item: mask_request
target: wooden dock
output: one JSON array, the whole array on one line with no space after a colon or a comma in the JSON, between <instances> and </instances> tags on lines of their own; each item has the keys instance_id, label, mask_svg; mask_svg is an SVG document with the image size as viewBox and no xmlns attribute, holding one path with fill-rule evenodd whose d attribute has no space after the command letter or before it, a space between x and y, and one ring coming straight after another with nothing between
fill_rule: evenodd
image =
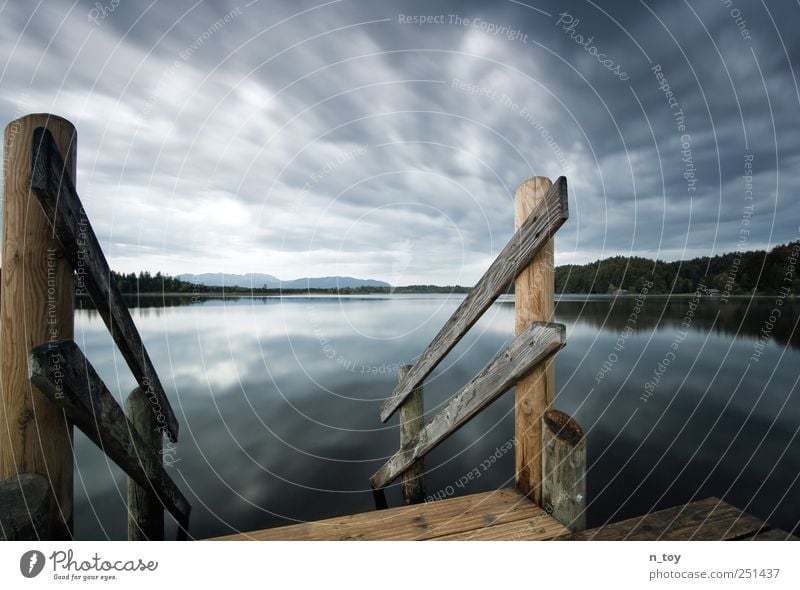
<instances>
[{"instance_id":1,"label":"wooden dock","mask_svg":"<svg viewBox=\"0 0 800 590\"><path fill-rule=\"evenodd\" d=\"M537 177L524 181L515 192L515 234L414 363L400 370L398 384L383 402L378 418L384 422L398 412L399 447L370 479L377 511L221 537L230 540L794 540L791 536L720 500L710 498L587 530L587 437L577 420L556 408L554 355L566 344L566 326L554 322L553 236L568 219L567 180ZM188 539L191 505L165 469L163 438L171 445L178 442L178 420L117 285L80 200L75 184L76 132L70 121L49 114L25 116L6 127L7 156L4 170L3 261L0 313L6 320L0 333L0 434L7 442L0 446L0 539L68 539L72 537L73 476L72 437L76 426L128 475L128 539L163 540L165 510L178 524L178 539ZM510 389L515 391L514 432L515 463L514 488L425 503L425 456ZM424 381L495 301L515 285L515 339L435 412L424 413ZM138 384L123 408L73 339L75 287L89 294ZM388 509L385 488L399 479L404 506ZM58 322L47 319L54 308ZM499 457L489 455L489 466Z\"/></svg>"},{"instance_id":2,"label":"wooden dock","mask_svg":"<svg viewBox=\"0 0 800 590\"><path fill-rule=\"evenodd\" d=\"M545 540L568 534L569 530L515 489L495 491L419 504L414 504L376 511L222 537L216 540L445 540L505 539L513 535L520 539Z\"/></svg>"},{"instance_id":3,"label":"wooden dock","mask_svg":"<svg viewBox=\"0 0 800 590\"><path fill-rule=\"evenodd\" d=\"M716 498L710 498L655 512L574 534L526 497L513 488L400 507L220 537L214 540L308 541L361 540L367 541L460 540L521 541L558 540L798 540L791 535L778 529L771 528L762 521Z\"/></svg>"}]
</instances>

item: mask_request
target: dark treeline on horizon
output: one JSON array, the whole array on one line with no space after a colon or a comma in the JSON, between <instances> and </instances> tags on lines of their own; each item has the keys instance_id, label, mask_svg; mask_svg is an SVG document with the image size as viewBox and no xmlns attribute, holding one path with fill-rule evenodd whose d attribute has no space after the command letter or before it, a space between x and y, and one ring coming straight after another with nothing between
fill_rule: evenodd
<instances>
[{"instance_id":1,"label":"dark treeline on horizon","mask_svg":"<svg viewBox=\"0 0 800 590\"><path fill-rule=\"evenodd\" d=\"M800 274L796 270L800 248L800 241L777 246L770 251L751 251L696 258L690 260L668 262L640 257L616 256L581 265L562 265L555 268L555 293L596 294L608 294L620 289L633 293L638 292L648 283L652 283L647 292L656 294L679 293L692 293L701 286L731 295L763 294L768 295L782 292L795 295L800 293ZM263 295L312 293L317 294L468 293L471 288L462 286L412 285L396 287L380 287L366 286L353 288L309 289L286 289L199 285L160 273L117 273L112 271L112 276L123 294L163 293L192 295L211 294L256 294Z\"/></svg>"},{"instance_id":2,"label":"dark treeline on horizon","mask_svg":"<svg viewBox=\"0 0 800 590\"><path fill-rule=\"evenodd\" d=\"M761 250L729 253L712 257L701 257L683 261L668 262L640 257L617 256L581 265L566 265L555 267L555 293L596 294L613 293L617 288L637 293L650 282L649 293L665 294L670 293L692 293L702 286L708 289L717 289L726 295L773 294L788 290L792 294L800 294L800 275L796 270L800 248L800 241L777 246L769 252Z\"/></svg>"},{"instance_id":3,"label":"dark treeline on horizon","mask_svg":"<svg viewBox=\"0 0 800 590\"><path fill-rule=\"evenodd\" d=\"M394 287L362 286L363 287L295 289L261 288L230 286L208 286L189 282L159 272L152 274L148 271L137 273L119 273L112 271L112 277L116 282L121 293L126 294L168 293L173 294L199 295L204 294L258 294L263 295L312 293L317 294L424 293L469 293L470 287L459 286L413 285Z\"/></svg>"}]
</instances>

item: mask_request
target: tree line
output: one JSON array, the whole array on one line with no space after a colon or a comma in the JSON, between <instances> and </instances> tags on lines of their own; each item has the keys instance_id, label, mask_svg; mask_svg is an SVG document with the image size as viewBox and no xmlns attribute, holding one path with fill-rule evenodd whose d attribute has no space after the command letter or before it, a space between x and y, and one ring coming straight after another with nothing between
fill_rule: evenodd
<instances>
[{"instance_id":1,"label":"tree line","mask_svg":"<svg viewBox=\"0 0 800 590\"><path fill-rule=\"evenodd\" d=\"M197 294L263 294L267 295L280 294L298 294L302 293L325 294L419 293L468 293L471 288L462 286L412 285L397 287L364 286L358 287L283 289L262 287L258 288L231 286L212 286L200 285L158 272L153 275L149 272L131 273L118 273L112 270L111 274L121 293L125 294L150 293Z\"/></svg>"},{"instance_id":2,"label":"tree line","mask_svg":"<svg viewBox=\"0 0 800 590\"><path fill-rule=\"evenodd\" d=\"M653 283L648 289L648 293L693 293L700 285L732 295L760 294L771 295L787 289L792 294L800 294L800 274L795 271L800 245L800 240L777 246L768 252L761 250L729 253L712 257L700 257L689 260L668 262L640 257L615 256L581 265L563 265L555 268L555 293L605 294L614 292L619 289L637 293L648 283ZM405 293L467 293L471 288L460 286L412 285L397 287L370 287L281 290L264 286L260 288L199 285L157 272L121 273L111 272L121 292L127 294L148 293L199 294L262 294L267 295L301 293L338 294ZM513 294L513 284L509 292Z\"/></svg>"},{"instance_id":3,"label":"tree line","mask_svg":"<svg viewBox=\"0 0 800 590\"><path fill-rule=\"evenodd\" d=\"M682 261L669 262L638 257L616 256L581 265L566 265L555 267L555 288L557 293L589 293L598 294L611 293L619 289L638 293L647 282L652 282L649 293L693 293L700 285L732 295L760 294L771 295L788 288L792 294L800 294L800 275L795 269L800 248L800 240L777 246L768 252L763 250L728 253L711 257L700 257Z\"/></svg>"}]
</instances>

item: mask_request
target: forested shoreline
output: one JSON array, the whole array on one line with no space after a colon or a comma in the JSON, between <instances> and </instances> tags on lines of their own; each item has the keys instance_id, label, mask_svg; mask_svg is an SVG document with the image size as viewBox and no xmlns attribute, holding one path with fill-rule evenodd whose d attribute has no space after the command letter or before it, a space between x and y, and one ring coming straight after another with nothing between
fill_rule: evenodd
<instances>
[{"instance_id":1,"label":"forested shoreline","mask_svg":"<svg viewBox=\"0 0 800 590\"><path fill-rule=\"evenodd\" d=\"M617 294L627 291L636 294L649 282L648 292L652 294L691 293L702 287L719 290L723 295L769 295L781 292L793 295L800 293L800 277L796 270L800 248L800 240L777 246L768 252L762 250L728 253L712 257L699 257L688 260L669 262L638 257L617 256L580 265L563 265L555 268L555 292L574 294ZM427 293L469 293L470 287L463 286L413 285L394 287L379 287L371 286L324 289L298 289L284 290L272 288L226 287L199 285L160 273L117 273L112 271L112 276L122 293L129 294L159 293L188 295L243 294L275 295L282 294L382 294Z\"/></svg>"}]
</instances>

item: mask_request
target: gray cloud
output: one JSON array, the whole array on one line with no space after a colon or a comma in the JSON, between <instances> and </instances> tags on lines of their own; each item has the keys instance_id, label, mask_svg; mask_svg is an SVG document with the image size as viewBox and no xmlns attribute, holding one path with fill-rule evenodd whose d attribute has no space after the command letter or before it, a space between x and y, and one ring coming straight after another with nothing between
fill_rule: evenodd
<instances>
[{"instance_id":1,"label":"gray cloud","mask_svg":"<svg viewBox=\"0 0 800 590\"><path fill-rule=\"evenodd\" d=\"M79 131L79 190L114 268L126 271L145 269L169 272L267 272L287 279L310 275L349 274L398 282L473 283L512 234L514 187L533 174L569 177L572 218L557 236L557 262L581 262L619 253L673 258L713 254L737 248L744 206L744 156L753 154L754 196L749 247L764 247L799 238L795 207L800 159L798 73L800 42L791 28L800 8L788 5L702 3L558 2L369 2L358 0L322 3L263 0L252 3L155 2L151 7L123 0L96 23L88 18L96 3L45 1L39 5L8 3L2 8L0 114L5 122L28 112L54 112L73 120ZM686 116L682 132L651 68L659 65ZM572 36L580 34L630 77L622 81ZM682 136L688 134L697 185L688 191ZM445 22L416 26L399 22L399 15L445 15ZM752 39L744 39L731 13L734 7L745 20ZM520 32L515 40L493 32L503 25ZM449 13L472 22L450 22Z\"/></svg>"}]
</instances>

